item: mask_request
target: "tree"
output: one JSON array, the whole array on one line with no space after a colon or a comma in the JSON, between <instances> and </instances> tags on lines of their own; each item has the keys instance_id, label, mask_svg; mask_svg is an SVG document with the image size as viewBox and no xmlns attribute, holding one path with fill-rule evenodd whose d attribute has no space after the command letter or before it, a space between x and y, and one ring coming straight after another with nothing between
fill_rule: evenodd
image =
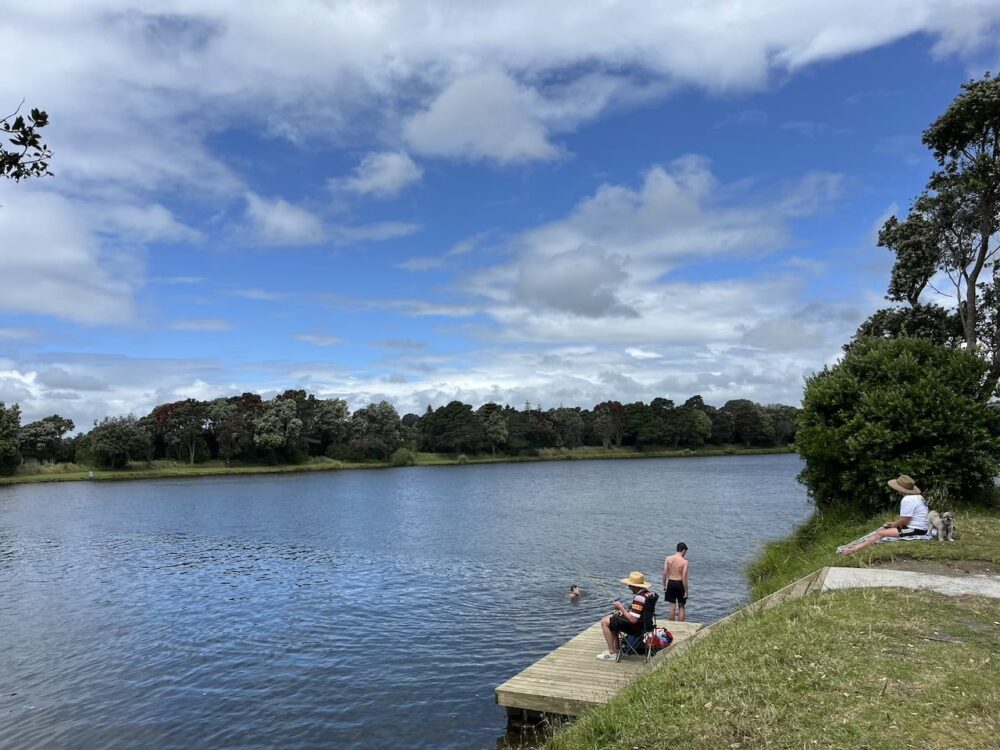
<instances>
[{"instance_id":1,"label":"tree","mask_svg":"<svg viewBox=\"0 0 1000 750\"><path fill-rule=\"evenodd\" d=\"M673 419L676 443L691 448L701 448L711 436L712 430L712 422L708 415L695 406L686 404L675 410Z\"/></svg>"},{"instance_id":2,"label":"tree","mask_svg":"<svg viewBox=\"0 0 1000 750\"><path fill-rule=\"evenodd\" d=\"M335 398L333 399L317 400L313 410L310 434L319 449L315 452L320 455L324 454L331 445L342 445L346 443L350 434L351 420L349 409L347 403L344 399Z\"/></svg>"},{"instance_id":3,"label":"tree","mask_svg":"<svg viewBox=\"0 0 1000 750\"><path fill-rule=\"evenodd\" d=\"M660 439L660 432L650 406L640 401L628 404L624 408L624 439L641 448L658 443Z\"/></svg>"},{"instance_id":4,"label":"tree","mask_svg":"<svg viewBox=\"0 0 1000 750\"><path fill-rule=\"evenodd\" d=\"M199 444L203 444L206 427L208 427L208 413L206 404L194 399L188 399L183 401L173 402L156 407L150 415L155 426L156 434L161 437L167 447L171 449L179 459L187 458L190 464L194 464Z\"/></svg>"},{"instance_id":5,"label":"tree","mask_svg":"<svg viewBox=\"0 0 1000 750\"><path fill-rule=\"evenodd\" d=\"M779 445L794 443L798 427L798 415L800 410L795 407L777 404L763 406L763 411L771 420L774 431L774 442Z\"/></svg>"},{"instance_id":6,"label":"tree","mask_svg":"<svg viewBox=\"0 0 1000 750\"><path fill-rule=\"evenodd\" d=\"M436 410L431 414L425 416L421 422L420 441L423 450L447 452L479 452L485 439L485 433L483 425L477 414L473 412L472 407L456 400Z\"/></svg>"},{"instance_id":7,"label":"tree","mask_svg":"<svg viewBox=\"0 0 1000 750\"><path fill-rule=\"evenodd\" d=\"M603 447L608 448L613 442L616 447L621 447L624 431L624 406L618 401L607 401L595 406L593 410L595 414L594 426L601 438Z\"/></svg>"},{"instance_id":8,"label":"tree","mask_svg":"<svg viewBox=\"0 0 1000 750\"><path fill-rule=\"evenodd\" d=\"M723 407L723 411L729 412L733 418L733 440L743 443L746 448L755 445L773 445L775 436L773 425L769 416L754 402L745 399L729 400Z\"/></svg>"},{"instance_id":9,"label":"tree","mask_svg":"<svg viewBox=\"0 0 1000 750\"><path fill-rule=\"evenodd\" d=\"M106 418L94 426L89 435L89 453L99 465L111 468L126 468L133 457L147 455L152 441L152 436L146 428L140 425L135 416L131 414L127 416Z\"/></svg>"},{"instance_id":10,"label":"tree","mask_svg":"<svg viewBox=\"0 0 1000 750\"><path fill-rule=\"evenodd\" d=\"M1000 79L987 75L962 85L962 91L945 112L923 133L923 142L931 151L940 168L932 174L925 191L916 199L904 221L891 216L880 233L879 244L896 254L887 298L917 308L920 295L938 272L949 278L965 349L988 361L980 397L984 402L994 395L1000 375L1000 335L997 311L997 256L1000 246ZM922 311L868 322L892 324L885 329L892 335L926 330L938 339L952 330L946 313Z\"/></svg>"},{"instance_id":11,"label":"tree","mask_svg":"<svg viewBox=\"0 0 1000 750\"><path fill-rule=\"evenodd\" d=\"M20 105L15 112L0 120L0 132L5 134L12 148L0 145L0 176L17 181L28 178L50 175L48 163L52 153L42 141L38 131L48 125L47 113L35 108L31 109L27 117L20 115Z\"/></svg>"},{"instance_id":12,"label":"tree","mask_svg":"<svg viewBox=\"0 0 1000 750\"><path fill-rule=\"evenodd\" d=\"M4 402L0 401L0 475L13 475L21 463L20 444L20 407L16 404L6 407Z\"/></svg>"},{"instance_id":13,"label":"tree","mask_svg":"<svg viewBox=\"0 0 1000 750\"><path fill-rule=\"evenodd\" d=\"M895 499L884 482L903 472L915 477L924 489L946 490L954 500L969 503L990 502L1000 454L1000 417L979 401L981 381L989 365L964 351L944 348L919 339L878 340L869 339L858 342L837 366L825 369L807 380L796 442L806 465L799 477L820 509L840 507L870 513L884 511Z\"/></svg>"},{"instance_id":14,"label":"tree","mask_svg":"<svg viewBox=\"0 0 1000 750\"><path fill-rule=\"evenodd\" d=\"M351 419L352 447L360 452L387 460L395 450L402 446L402 441L399 416L395 408L388 402L384 400L378 403L372 403L365 407L355 411Z\"/></svg>"},{"instance_id":15,"label":"tree","mask_svg":"<svg viewBox=\"0 0 1000 750\"><path fill-rule=\"evenodd\" d=\"M579 408L560 407L556 409L550 409L547 416L552 426L556 436L556 444L560 447L575 448L583 443L585 427L584 421Z\"/></svg>"},{"instance_id":16,"label":"tree","mask_svg":"<svg viewBox=\"0 0 1000 750\"><path fill-rule=\"evenodd\" d=\"M58 415L53 415L20 427L20 451L23 458L33 458L39 461L56 461L60 459L62 452L64 435L73 430L75 426L72 420L63 418Z\"/></svg>"},{"instance_id":17,"label":"tree","mask_svg":"<svg viewBox=\"0 0 1000 750\"><path fill-rule=\"evenodd\" d=\"M486 441L490 446L492 455L495 455L497 446L501 446L506 444L508 440L508 424L501 408L495 404L489 404L485 406L493 406L497 408L485 411L486 416L483 420ZM481 407L480 413L482 414L485 407Z\"/></svg>"},{"instance_id":18,"label":"tree","mask_svg":"<svg viewBox=\"0 0 1000 750\"><path fill-rule=\"evenodd\" d=\"M295 400L278 396L266 403L255 424L254 445L267 452L273 461L278 453L287 454L294 449L302 429L302 421L298 418Z\"/></svg>"}]
</instances>

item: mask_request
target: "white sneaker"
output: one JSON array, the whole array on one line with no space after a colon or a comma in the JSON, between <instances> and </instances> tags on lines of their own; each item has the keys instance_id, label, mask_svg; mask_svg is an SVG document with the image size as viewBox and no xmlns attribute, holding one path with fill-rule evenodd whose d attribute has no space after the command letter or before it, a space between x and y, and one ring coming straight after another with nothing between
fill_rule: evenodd
<instances>
[{"instance_id":1,"label":"white sneaker","mask_svg":"<svg viewBox=\"0 0 1000 750\"><path fill-rule=\"evenodd\" d=\"M596 656L597 660L610 661L617 661L617 655L607 650Z\"/></svg>"}]
</instances>

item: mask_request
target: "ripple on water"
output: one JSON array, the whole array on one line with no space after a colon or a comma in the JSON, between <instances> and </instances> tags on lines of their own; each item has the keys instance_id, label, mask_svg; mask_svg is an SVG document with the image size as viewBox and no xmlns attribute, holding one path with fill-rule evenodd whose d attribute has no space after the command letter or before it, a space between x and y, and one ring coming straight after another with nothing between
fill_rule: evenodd
<instances>
[{"instance_id":1,"label":"ripple on water","mask_svg":"<svg viewBox=\"0 0 1000 750\"><path fill-rule=\"evenodd\" d=\"M796 456L746 458L468 467L460 472L438 469L115 485L62 484L14 487L0 498L0 746L10 748L62 747L165 748L492 747L503 730L504 714L492 703L494 687L609 611L603 591L626 596L616 579L638 568L656 581L664 555L682 538L692 547L692 619L710 620L725 614L746 595L742 569L759 542L786 533L809 512L795 479ZM735 502L740 502L740 535L726 534ZM581 602L567 602L568 584L581 582L586 593ZM638 528L622 507L656 523Z\"/></svg>"}]
</instances>

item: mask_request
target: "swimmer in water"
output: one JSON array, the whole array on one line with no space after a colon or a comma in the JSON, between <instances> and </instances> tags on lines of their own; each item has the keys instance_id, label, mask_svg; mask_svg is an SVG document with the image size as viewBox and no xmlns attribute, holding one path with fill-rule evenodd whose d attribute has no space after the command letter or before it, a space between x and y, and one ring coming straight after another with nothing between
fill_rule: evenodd
<instances>
[{"instance_id":1,"label":"swimmer in water","mask_svg":"<svg viewBox=\"0 0 1000 750\"><path fill-rule=\"evenodd\" d=\"M579 598L583 594L578 584L574 584L570 586L569 596L570 600L575 600Z\"/></svg>"}]
</instances>

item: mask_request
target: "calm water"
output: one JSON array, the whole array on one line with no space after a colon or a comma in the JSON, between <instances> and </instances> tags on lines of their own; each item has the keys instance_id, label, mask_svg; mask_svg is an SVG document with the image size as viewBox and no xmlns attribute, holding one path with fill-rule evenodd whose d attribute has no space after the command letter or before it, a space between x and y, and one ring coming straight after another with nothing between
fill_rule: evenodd
<instances>
[{"instance_id":1,"label":"calm water","mask_svg":"<svg viewBox=\"0 0 1000 750\"><path fill-rule=\"evenodd\" d=\"M801 463L796 455L525 464L325 473L290 477L0 487L0 748L448 748L493 747L506 726L503 712L492 703L494 687L608 611L591 578L624 597L629 592L613 582L635 568L658 582L664 555L683 539L691 548L690 620L709 621L724 615L747 595L742 569L762 542L785 535L810 512L804 493L794 480ZM576 581L588 592L578 603L567 602L566 591Z\"/></svg>"}]
</instances>

